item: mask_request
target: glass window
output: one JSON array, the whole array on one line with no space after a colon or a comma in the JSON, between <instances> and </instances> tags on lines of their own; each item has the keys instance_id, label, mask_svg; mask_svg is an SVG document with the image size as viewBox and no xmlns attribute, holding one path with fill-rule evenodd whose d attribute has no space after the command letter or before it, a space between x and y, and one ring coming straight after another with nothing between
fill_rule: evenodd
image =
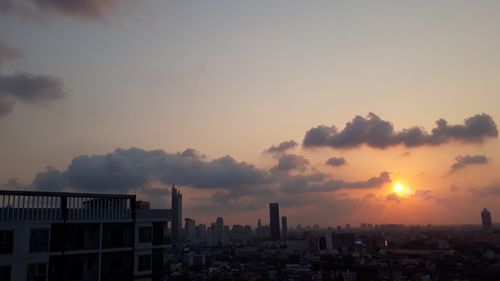
<instances>
[{"instance_id":1,"label":"glass window","mask_svg":"<svg viewBox=\"0 0 500 281\"><path fill-rule=\"evenodd\" d=\"M30 239L30 252L48 252L49 240L49 230L47 229L33 229L31 230Z\"/></svg>"},{"instance_id":2,"label":"glass window","mask_svg":"<svg viewBox=\"0 0 500 281\"><path fill-rule=\"evenodd\" d=\"M45 263L39 263L35 264L29 264L28 267L28 276L27 280L30 281L46 281L47 279L47 264Z\"/></svg>"},{"instance_id":3,"label":"glass window","mask_svg":"<svg viewBox=\"0 0 500 281\"><path fill-rule=\"evenodd\" d=\"M140 227L139 230L139 242L142 243L150 243L152 240L152 228L150 227Z\"/></svg>"},{"instance_id":4,"label":"glass window","mask_svg":"<svg viewBox=\"0 0 500 281\"><path fill-rule=\"evenodd\" d=\"M151 260L152 256L151 254L147 254L145 255L140 255L138 258L138 271L146 271L151 270Z\"/></svg>"},{"instance_id":5,"label":"glass window","mask_svg":"<svg viewBox=\"0 0 500 281\"><path fill-rule=\"evenodd\" d=\"M13 250L13 243L14 231L12 230L0 230L0 254L12 254Z\"/></svg>"},{"instance_id":6,"label":"glass window","mask_svg":"<svg viewBox=\"0 0 500 281\"><path fill-rule=\"evenodd\" d=\"M10 281L11 279L11 266L0 266L0 281Z\"/></svg>"}]
</instances>

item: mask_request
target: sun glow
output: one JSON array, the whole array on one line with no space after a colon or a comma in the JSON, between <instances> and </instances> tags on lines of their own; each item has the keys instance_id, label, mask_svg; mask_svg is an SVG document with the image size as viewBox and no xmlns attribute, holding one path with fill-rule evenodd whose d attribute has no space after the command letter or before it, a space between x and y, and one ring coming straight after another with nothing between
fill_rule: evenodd
<instances>
[{"instance_id":1,"label":"sun glow","mask_svg":"<svg viewBox=\"0 0 500 281\"><path fill-rule=\"evenodd\" d=\"M413 192L411 188L412 187L407 186L400 182L396 182L393 186L393 190L397 195L402 196L408 196L412 194Z\"/></svg>"}]
</instances>

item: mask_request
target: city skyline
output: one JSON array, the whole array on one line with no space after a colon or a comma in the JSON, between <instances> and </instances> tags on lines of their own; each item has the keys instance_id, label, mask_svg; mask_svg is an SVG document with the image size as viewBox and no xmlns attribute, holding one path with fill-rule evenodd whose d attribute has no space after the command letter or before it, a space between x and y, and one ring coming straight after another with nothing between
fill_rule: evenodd
<instances>
[{"instance_id":1,"label":"city skyline","mask_svg":"<svg viewBox=\"0 0 500 281\"><path fill-rule=\"evenodd\" d=\"M172 184L180 187L182 216L174 219L179 230L186 217L208 225L220 216L228 224L268 224L269 202L279 202L280 213L286 215L288 228L307 222L324 226L372 224L481 224L480 211L488 208L494 223L500 214L497 204L500 194L500 142L498 138L500 49L500 2L443 1L439 3L397 3L390 1L360 4L338 2L307 4L299 1L247 3L224 1L214 3L154 1L82 1L80 5L61 5L53 1L6 1L0 5L0 168L0 188L15 190L58 191L134 194L160 208L170 208Z\"/></svg>"}]
</instances>

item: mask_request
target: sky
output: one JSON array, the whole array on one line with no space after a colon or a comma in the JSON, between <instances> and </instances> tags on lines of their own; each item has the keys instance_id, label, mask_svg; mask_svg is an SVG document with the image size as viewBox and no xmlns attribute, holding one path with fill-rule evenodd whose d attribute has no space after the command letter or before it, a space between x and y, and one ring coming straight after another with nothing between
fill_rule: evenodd
<instances>
[{"instance_id":1,"label":"sky","mask_svg":"<svg viewBox=\"0 0 500 281\"><path fill-rule=\"evenodd\" d=\"M262 1L64 0L4 0L0 4L0 185L7 189L124 193L137 194L138 198L152 201L154 208L170 207L170 186L176 184L184 195L184 215L207 224L220 215L226 223L255 224L259 217L268 224L268 202L279 202L281 214L288 217L289 225L318 223L323 226L366 223L444 224L480 223L480 210L488 207L495 222L500 215L498 204L500 195L498 121L500 117L500 22L498 1Z\"/></svg>"}]
</instances>

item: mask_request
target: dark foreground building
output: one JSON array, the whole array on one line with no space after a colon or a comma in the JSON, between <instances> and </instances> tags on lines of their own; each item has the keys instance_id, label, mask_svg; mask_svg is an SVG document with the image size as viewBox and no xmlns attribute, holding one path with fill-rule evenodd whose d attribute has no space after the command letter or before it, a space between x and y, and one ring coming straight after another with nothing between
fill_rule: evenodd
<instances>
[{"instance_id":1,"label":"dark foreground building","mask_svg":"<svg viewBox=\"0 0 500 281\"><path fill-rule=\"evenodd\" d=\"M0 272L1 280L125 280L162 280L166 270L165 265L167 250L172 242L169 226L175 213L170 209L142 209L143 204L137 204L135 195L18 191L0 190Z\"/></svg>"}]
</instances>

